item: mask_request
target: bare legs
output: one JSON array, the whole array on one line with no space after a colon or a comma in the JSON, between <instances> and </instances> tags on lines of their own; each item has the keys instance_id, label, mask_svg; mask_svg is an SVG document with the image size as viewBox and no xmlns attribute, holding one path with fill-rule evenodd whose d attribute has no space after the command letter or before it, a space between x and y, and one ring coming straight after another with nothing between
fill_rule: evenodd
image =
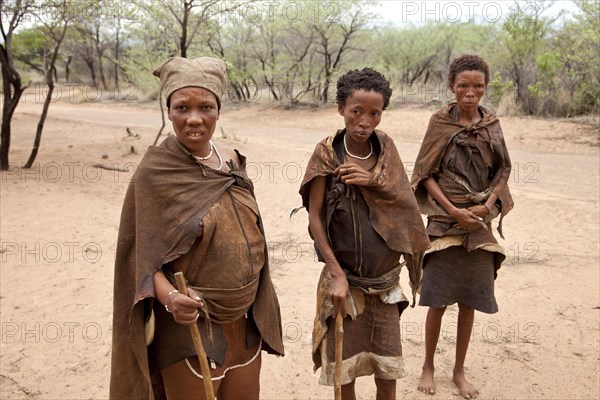
<instances>
[{"instance_id":1,"label":"bare legs","mask_svg":"<svg viewBox=\"0 0 600 400\"><path fill-rule=\"evenodd\" d=\"M377 389L376 400L396 400L396 380L387 380L375 378L375 382Z\"/></svg>"},{"instance_id":2,"label":"bare legs","mask_svg":"<svg viewBox=\"0 0 600 400\"><path fill-rule=\"evenodd\" d=\"M261 354L257 358L247 366L236 369L230 370L223 379L213 381L213 385L216 396L220 399L237 399L252 400L259 399L260 391L260 382ZM180 400L186 399L205 400L206 396L204 391L203 380L192 374L184 361L180 361L161 370L164 385L167 399Z\"/></svg>"},{"instance_id":3,"label":"bare legs","mask_svg":"<svg viewBox=\"0 0 600 400\"><path fill-rule=\"evenodd\" d=\"M342 385L341 389L342 395L342 400L356 400L355 389L355 380L350 383L345 385Z\"/></svg>"},{"instance_id":4,"label":"bare legs","mask_svg":"<svg viewBox=\"0 0 600 400\"><path fill-rule=\"evenodd\" d=\"M478 392L466 379L464 375L464 362L466 357L474 320L474 309L459 302L459 310L457 328L456 355L453 373L453 381L456 385L464 398L477 398ZM430 307L427 315L425 329L425 345L426 353L421 376L418 388L422 393L434 394L436 390L434 379L434 357L441 328L441 321L446 308L436 308Z\"/></svg>"},{"instance_id":5,"label":"bare legs","mask_svg":"<svg viewBox=\"0 0 600 400\"><path fill-rule=\"evenodd\" d=\"M396 400L396 380L387 380L375 378L375 382L377 389L376 400ZM350 383L342 386L342 400L356 400L355 387L355 380Z\"/></svg>"},{"instance_id":6,"label":"bare legs","mask_svg":"<svg viewBox=\"0 0 600 400\"><path fill-rule=\"evenodd\" d=\"M219 399L239 399L241 398L249 400L260 399L260 385L261 355L259 355L252 363L244 367L238 369L230 370L220 384L217 395Z\"/></svg>"},{"instance_id":7,"label":"bare legs","mask_svg":"<svg viewBox=\"0 0 600 400\"><path fill-rule=\"evenodd\" d=\"M436 389L434 381L434 356L438 341L441 325L441 321L446 309L447 308L436 308L430 307L426 317L425 334L425 349L426 353L421 376L418 388L422 392L430 394L435 394Z\"/></svg>"},{"instance_id":8,"label":"bare legs","mask_svg":"<svg viewBox=\"0 0 600 400\"><path fill-rule=\"evenodd\" d=\"M472 331L474 318L474 309L459 302L459 308L457 332L456 353L456 357L453 372L453 381L456 385L464 398L476 398L479 392L466 379L464 375L464 363L466 356Z\"/></svg>"}]
</instances>

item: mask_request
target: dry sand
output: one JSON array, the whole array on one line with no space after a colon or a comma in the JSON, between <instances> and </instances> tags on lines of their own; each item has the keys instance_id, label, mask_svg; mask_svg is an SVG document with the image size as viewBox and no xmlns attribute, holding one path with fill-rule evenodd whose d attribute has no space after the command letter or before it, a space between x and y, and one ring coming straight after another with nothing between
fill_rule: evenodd
<instances>
[{"instance_id":1,"label":"dry sand","mask_svg":"<svg viewBox=\"0 0 600 400\"><path fill-rule=\"evenodd\" d=\"M19 168L29 155L40 105L30 101L19 105L14 120L10 170L1 174L1 255L0 306L2 333L0 347L0 399L102 399L108 397L110 359L114 252L121 206L129 179L146 148L152 143L160 121L159 113L151 108L124 104L100 105L58 103L52 105L35 167L29 171ZM467 365L468 378L480 389L480 399L599 399L600 294L599 281L599 162L598 133L588 127L561 120L503 117L502 122L514 166L510 182L516 205L504 222L505 247L509 256L495 284L500 311L494 315L477 314ZM289 210L301 203L297 191L307 161L316 143L344 122L334 108L288 111L279 106L226 107L218 123L228 138L217 132L215 138L239 149L250 160L249 169L264 217L274 281L282 307L286 357L263 357L262 399L332 399L332 389L318 385L310 363L310 337L316 284L321 267L316 261L307 232L307 217L304 210L290 221ZM423 329L426 309L418 306L405 312L401 321L407 377L398 382L398 398L429 399L416 389L424 352ZM385 113L381 128L393 135L409 173L432 109L406 106ZM438 400L459 398L451 381L457 309L449 307L437 355ZM360 378L356 389L360 399L374 398L373 378ZM128 172L110 171L93 167L94 162L124 168ZM127 126L140 138L125 137ZM138 154L127 154L133 145Z\"/></svg>"}]
</instances>

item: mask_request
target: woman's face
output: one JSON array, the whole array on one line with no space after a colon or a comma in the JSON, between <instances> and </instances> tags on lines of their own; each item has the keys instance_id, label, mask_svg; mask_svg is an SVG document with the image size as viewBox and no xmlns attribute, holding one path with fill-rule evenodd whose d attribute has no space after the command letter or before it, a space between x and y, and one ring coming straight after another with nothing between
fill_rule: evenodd
<instances>
[{"instance_id":1,"label":"woman's face","mask_svg":"<svg viewBox=\"0 0 600 400\"><path fill-rule=\"evenodd\" d=\"M354 91L346 100L344 105L338 104L338 111L344 118L346 130L351 139L358 142L362 142L366 141L380 123L384 105L384 100L382 94L374 91L367 91L360 89Z\"/></svg>"},{"instance_id":2,"label":"woman's face","mask_svg":"<svg viewBox=\"0 0 600 400\"><path fill-rule=\"evenodd\" d=\"M474 111L478 106L481 99L485 93L487 86L485 82L485 74L480 71L462 71L456 75L454 83L451 87L451 91L455 95L457 103L460 109L467 111Z\"/></svg>"},{"instance_id":3,"label":"woman's face","mask_svg":"<svg viewBox=\"0 0 600 400\"><path fill-rule=\"evenodd\" d=\"M174 91L170 98L170 106L168 114L168 118L172 121L174 131L178 139L191 153L197 156L206 156L210 150L209 142L215 130L217 121L220 115L216 98L212 92L206 89L198 87L187 87Z\"/></svg>"}]
</instances>

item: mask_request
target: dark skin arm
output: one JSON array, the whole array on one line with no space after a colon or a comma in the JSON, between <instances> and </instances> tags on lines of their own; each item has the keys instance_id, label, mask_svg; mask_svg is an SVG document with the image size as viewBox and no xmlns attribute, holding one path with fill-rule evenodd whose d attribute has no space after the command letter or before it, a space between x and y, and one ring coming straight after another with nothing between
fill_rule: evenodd
<instances>
[{"instance_id":1,"label":"dark skin arm","mask_svg":"<svg viewBox=\"0 0 600 400\"><path fill-rule=\"evenodd\" d=\"M478 205L463 209L455 207L447 198L444 194L434 178L430 176L423 182L426 189L431 195L457 222L453 227L460 229L465 229L469 230L477 228L485 216L489 213L488 208L490 211L498 197L492 192L484 205Z\"/></svg>"},{"instance_id":2,"label":"dark skin arm","mask_svg":"<svg viewBox=\"0 0 600 400\"><path fill-rule=\"evenodd\" d=\"M324 176L320 176L313 179L311 186L309 200L310 205L309 210L309 225L315 241L324 259L332 278L332 284L330 289L330 293L334 307L334 316L341 312L345 317L346 313L345 304L349 294L349 286L345 275L330 246L326 231L323 215L323 211L325 196L325 188L326 180ZM367 186L371 179L371 173L358 165L351 163L346 163L335 169L334 174L346 184L350 184L362 186Z\"/></svg>"},{"instance_id":3,"label":"dark skin arm","mask_svg":"<svg viewBox=\"0 0 600 400\"><path fill-rule=\"evenodd\" d=\"M167 279L163 272L160 268L153 276L156 298L162 305L167 304L173 315L176 322L183 325L190 325L196 322L199 316L198 310L203 304L195 291L188 287L187 297L179 293L174 293L168 296L169 292L175 289Z\"/></svg>"},{"instance_id":4,"label":"dark skin arm","mask_svg":"<svg viewBox=\"0 0 600 400\"><path fill-rule=\"evenodd\" d=\"M179 293L172 293L169 297L169 293L175 289L166 277L162 269L158 269L153 276L156 299L162 304L168 306L172 313L175 321L183 325L191 325L196 322L200 314L198 309L204 305L197 293L192 288L187 288L188 292L186 297ZM203 225L199 224L197 235L198 239L203 236Z\"/></svg>"},{"instance_id":5,"label":"dark skin arm","mask_svg":"<svg viewBox=\"0 0 600 400\"><path fill-rule=\"evenodd\" d=\"M349 296L349 286L346 277L333 252L329 243L325 228L325 222L323 216L323 208L325 196L325 185L326 181L324 176L317 176L311 184L309 201L310 205L309 210L309 225L314 239L323 257L332 278L332 283L330 289L330 293L334 309L334 315L340 313L345 316L346 314L345 306L346 300Z\"/></svg>"}]
</instances>

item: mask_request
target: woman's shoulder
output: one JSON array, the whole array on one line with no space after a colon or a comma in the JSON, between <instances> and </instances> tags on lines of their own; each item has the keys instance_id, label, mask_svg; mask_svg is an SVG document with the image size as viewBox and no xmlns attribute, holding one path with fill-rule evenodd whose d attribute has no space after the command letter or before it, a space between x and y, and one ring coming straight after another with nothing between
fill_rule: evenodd
<instances>
[{"instance_id":1,"label":"woman's shoulder","mask_svg":"<svg viewBox=\"0 0 600 400\"><path fill-rule=\"evenodd\" d=\"M391 146L396 147L392 137L387 133L384 131L377 129L374 130L375 135L374 135L377 140L378 140L380 145Z\"/></svg>"},{"instance_id":2,"label":"woman's shoulder","mask_svg":"<svg viewBox=\"0 0 600 400\"><path fill-rule=\"evenodd\" d=\"M386 132L384 131L379 129L375 129L374 131L377 137L384 138L388 138L391 136Z\"/></svg>"},{"instance_id":3,"label":"woman's shoulder","mask_svg":"<svg viewBox=\"0 0 600 400\"><path fill-rule=\"evenodd\" d=\"M453 107L456 104L450 103L432 113L430 117L429 122L430 125L436 123L448 121L453 119L451 114Z\"/></svg>"},{"instance_id":4,"label":"woman's shoulder","mask_svg":"<svg viewBox=\"0 0 600 400\"><path fill-rule=\"evenodd\" d=\"M455 101L451 101L447 103L441 108L432 114L432 118L436 116L441 117L451 117L453 114L453 112L457 106L457 104Z\"/></svg>"},{"instance_id":5,"label":"woman's shoulder","mask_svg":"<svg viewBox=\"0 0 600 400\"><path fill-rule=\"evenodd\" d=\"M317 142L313 151L313 156L322 156L326 154L330 154L335 142L339 142L342 136L341 133L344 131L338 130L335 134L326 136L318 142Z\"/></svg>"},{"instance_id":6,"label":"woman's shoulder","mask_svg":"<svg viewBox=\"0 0 600 400\"><path fill-rule=\"evenodd\" d=\"M246 158L237 150L231 147L226 144L220 142L215 144L222 158L223 162L226 162L232 160L239 166L241 164L241 160Z\"/></svg>"}]
</instances>

